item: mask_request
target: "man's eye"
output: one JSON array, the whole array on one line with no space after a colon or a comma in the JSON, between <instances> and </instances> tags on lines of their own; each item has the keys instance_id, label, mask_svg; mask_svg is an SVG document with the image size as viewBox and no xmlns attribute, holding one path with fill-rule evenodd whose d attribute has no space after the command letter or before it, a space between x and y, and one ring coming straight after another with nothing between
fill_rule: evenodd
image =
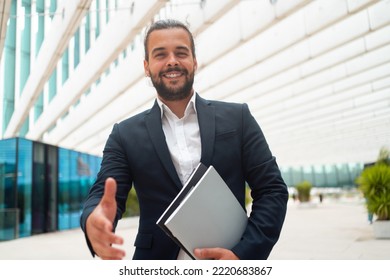
<instances>
[{"instance_id":1,"label":"man's eye","mask_svg":"<svg viewBox=\"0 0 390 280\"><path fill-rule=\"evenodd\" d=\"M178 53L177 56L180 57L186 57L187 55L187 53L183 53L185 52L182 53Z\"/></svg>"}]
</instances>

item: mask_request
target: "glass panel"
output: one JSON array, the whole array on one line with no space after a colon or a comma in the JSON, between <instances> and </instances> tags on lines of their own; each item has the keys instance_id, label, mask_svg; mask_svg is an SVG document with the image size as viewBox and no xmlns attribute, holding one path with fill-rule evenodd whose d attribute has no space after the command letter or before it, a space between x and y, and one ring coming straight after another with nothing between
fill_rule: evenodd
<instances>
[{"instance_id":1,"label":"glass panel","mask_svg":"<svg viewBox=\"0 0 390 280\"><path fill-rule=\"evenodd\" d=\"M80 61L80 31L78 28L74 36L74 68L76 68Z\"/></svg>"},{"instance_id":2,"label":"glass panel","mask_svg":"<svg viewBox=\"0 0 390 280\"><path fill-rule=\"evenodd\" d=\"M293 186L292 173L291 171L293 170L290 168L286 168L280 167L282 177L288 187L289 187Z\"/></svg>"},{"instance_id":3,"label":"glass panel","mask_svg":"<svg viewBox=\"0 0 390 280\"><path fill-rule=\"evenodd\" d=\"M69 191L70 195L68 203L69 203L70 225L71 228L75 228L79 226L80 208L80 181L78 171L78 161L79 153L71 150L70 155L70 187Z\"/></svg>"},{"instance_id":4,"label":"glass panel","mask_svg":"<svg viewBox=\"0 0 390 280\"><path fill-rule=\"evenodd\" d=\"M97 38L99 36L100 32L100 1L96 1L96 21L95 38Z\"/></svg>"},{"instance_id":5,"label":"glass panel","mask_svg":"<svg viewBox=\"0 0 390 280\"><path fill-rule=\"evenodd\" d=\"M90 184L91 170L91 160L89 160L93 157L86 154L79 154L77 161L78 166L77 171L79 176L80 188L79 205L79 209L82 209L84 199L85 199L88 193L89 188Z\"/></svg>"},{"instance_id":6,"label":"glass panel","mask_svg":"<svg viewBox=\"0 0 390 280\"><path fill-rule=\"evenodd\" d=\"M24 87L30 74L30 70L31 40L31 16L24 16L24 28L21 35L20 64L20 95ZM31 5L30 1L22 1L23 8L26 14L31 14Z\"/></svg>"},{"instance_id":7,"label":"glass panel","mask_svg":"<svg viewBox=\"0 0 390 280\"><path fill-rule=\"evenodd\" d=\"M89 50L91 42L90 38L91 34L91 21L89 12L86 16L85 31L85 48L84 53L85 53Z\"/></svg>"},{"instance_id":8,"label":"glass panel","mask_svg":"<svg viewBox=\"0 0 390 280\"><path fill-rule=\"evenodd\" d=\"M58 228L61 230L79 227L79 221L83 203L88 193L90 187L94 182L100 166L101 158L61 148L59 148L59 157L58 168L59 172L58 207Z\"/></svg>"},{"instance_id":9,"label":"glass panel","mask_svg":"<svg viewBox=\"0 0 390 280\"><path fill-rule=\"evenodd\" d=\"M338 187L338 173L335 165L326 165L325 167L326 177L326 181L327 187Z\"/></svg>"},{"instance_id":10,"label":"glass panel","mask_svg":"<svg viewBox=\"0 0 390 280\"><path fill-rule=\"evenodd\" d=\"M45 30L44 29L44 25L45 18L43 15L45 11L45 5L44 0L37 0L36 3L36 12L41 15L38 16L38 29L36 33L36 46L35 55L37 55L43 42Z\"/></svg>"},{"instance_id":11,"label":"glass panel","mask_svg":"<svg viewBox=\"0 0 390 280\"><path fill-rule=\"evenodd\" d=\"M294 168L296 167L292 168L292 182L294 186L303 181L303 176L302 169L300 167Z\"/></svg>"},{"instance_id":12,"label":"glass panel","mask_svg":"<svg viewBox=\"0 0 390 280\"><path fill-rule=\"evenodd\" d=\"M57 70L55 69L52 74L49 80L49 102L53 99L56 94L57 90Z\"/></svg>"},{"instance_id":13,"label":"glass panel","mask_svg":"<svg viewBox=\"0 0 390 280\"><path fill-rule=\"evenodd\" d=\"M106 16L105 14L106 23L108 23L110 16L110 4L109 0L106 0Z\"/></svg>"},{"instance_id":14,"label":"glass panel","mask_svg":"<svg viewBox=\"0 0 390 280\"><path fill-rule=\"evenodd\" d=\"M60 148L59 147L58 173L58 179L59 183L58 190L58 230L70 229L69 201L70 177L70 166L69 157L70 151L66 149Z\"/></svg>"},{"instance_id":15,"label":"glass panel","mask_svg":"<svg viewBox=\"0 0 390 280\"><path fill-rule=\"evenodd\" d=\"M34 121L37 121L40 116L43 112L44 108L44 100L43 91L42 91L37 99L35 104L34 107Z\"/></svg>"},{"instance_id":16,"label":"glass panel","mask_svg":"<svg viewBox=\"0 0 390 280\"><path fill-rule=\"evenodd\" d=\"M21 237L30 236L32 229L32 142L28 140L22 139L18 139L18 178L17 182L18 186L18 207L20 210L19 231L20 230L19 236Z\"/></svg>"},{"instance_id":17,"label":"glass panel","mask_svg":"<svg viewBox=\"0 0 390 280\"><path fill-rule=\"evenodd\" d=\"M350 163L349 166L350 175L352 180L352 184L356 185L356 179L361 173L364 167L364 164L360 163Z\"/></svg>"},{"instance_id":18,"label":"glass panel","mask_svg":"<svg viewBox=\"0 0 390 280\"><path fill-rule=\"evenodd\" d=\"M18 234L19 232L18 228L19 220L19 209L15 208L9 208L5 209L0 209L0 241L12 240L13 239L18 238Z\"/></svg>"},{"instance_id":19,"label":"glass panel","mask_svg":"<svg viewBox=\"0 0 390 280\"><path fill-rule=\"evenodd\" d=\"M338 186L343 187L350 187L351 185L351 181L352 181L350 176L348 164L338 164L340 165L336 165L336 167L338 175Z\"/></svg>"},{"instance_id":20,"label":"glass panel","mask_svg":"<svg viewBox=\"0 0 390 280\"><path fill-rule=\"evenodd\" d=\"M9 208L14 208L16 205L15 189L16 177L16 139L9 139L0 141L0 201L0 209Z\"/></svg>"},{"instance_id":21,"label":"glass panel","mask_svg":"<svg viewBox=\"0 0 390 280\"><path fill-rule=\"evenodd\" d=\"M311 166L307 166L302 168L303 176L303 181L307 181L311 183L313 186L314 184L314 178L312 170L312 167Z\"/></svg>"},{"instance_id":22,"label":"glass panel","mask_svg":"<svg viewBox=\"0 0 390 280\"><path fill-rule=\"evenodd\" d=\"M50 0L50 7L49 12L50 10L50 16L52 20L54 16L55 11L56 13L57 5L57 0Z\"/></svg>"},{"instance_id":23,"label":"glass panel","mask_svg":"<svg viewBox=\"0 0 390 280\"><path fill-rule=\"evenodd\" d=\"M63 54L62 59L62 83L64 84L67 80L69 76L69 51L67 48Z\"/></svg>"},{"instance_id":24,"label":"glass panel","mask_svg":"<svg viewBox=\"0 0 390 280\"><path fill-rule=\"evenodd\" d=\"M33 143L33 185L32 210L32 234L36 234L45 232L45 213L46 203L45 180L44 149L44 145L40 143Z\"/></svg>"},{"instance_id":25,"label":"glass panel","mask_svg":"<svg viewBox=\"0 0 390 280\"><path fill-rule=\"evenodd\" d=\"M18 233L18 210L16 206L16 139L9 139L0 141L0 240L7 240L15 238Z\"/></svg>"},{"instance_id":26,"label":"glass panel","mask_svg":"<svg viewBox=\"0 0 390 280\"><path fill-rule=\"evenodd\" d=\"M47 212L46 231L55 231L57 228L57 186L58 166L57 168L58 160L58 148L53 146L46 146L46 175L47 195L48 199L47 200L47 204L48 210Z\"/></svg>"},{"instance_id":27,"label":"glass panel","mask_svg":"<svg viewBox=\"0 0 390 280\"><path fill-rule=\"evenodd\" d=\"M313 166L314 178L314 182L316 187L326 187L326 178L324 170L324 167L320 165L315 165L317 166Z\"/></svg>"}]
</instances>

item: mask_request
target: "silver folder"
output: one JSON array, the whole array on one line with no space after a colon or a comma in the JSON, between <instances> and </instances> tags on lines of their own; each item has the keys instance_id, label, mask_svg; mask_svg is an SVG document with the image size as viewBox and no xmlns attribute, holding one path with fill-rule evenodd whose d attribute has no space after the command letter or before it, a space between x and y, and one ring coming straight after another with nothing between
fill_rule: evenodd
<instances>
[{"instance_id":1,"label":"silver folder","mask_svg":"<svg viewBox=\"0 0 390 280\"><path fill-rule=\"evenodd\" d=\"M246 212L224 181L217 172L213 166L206 167L201 162L193 173L188 181L157 222L160 227L189 255L192 259L196 259L193 253L194 248L210 248L217 247L231 249L239 242L246 227L248 218Z\"/></svg>"}]
</instances>

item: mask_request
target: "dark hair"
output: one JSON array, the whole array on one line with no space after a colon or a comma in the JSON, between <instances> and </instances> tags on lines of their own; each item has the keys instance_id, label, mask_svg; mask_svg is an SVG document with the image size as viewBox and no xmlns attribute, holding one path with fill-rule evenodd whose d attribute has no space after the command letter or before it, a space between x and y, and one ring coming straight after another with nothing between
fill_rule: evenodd
<instances>
[{"instance_id":1,"label":"dark hair","mask_svg":"<svg viewBox=\"0 0 390 280\"><path fill-rule=\"evenodd\" d=\"M153 31L160 30L171 29L176 28L180 28L184 30L188 33L190 39L191 45L191 51L194 58L196 57L195 52L195 48L194 39L192 34L187 26L183 23L177 20L171 19L167 19L165 20L159 20L153 23L147 30L146 35L144 41L145 56L145 60L148 61L149 60L148 49L147 45L150 35Z\"/></svg>"}]
</instances>

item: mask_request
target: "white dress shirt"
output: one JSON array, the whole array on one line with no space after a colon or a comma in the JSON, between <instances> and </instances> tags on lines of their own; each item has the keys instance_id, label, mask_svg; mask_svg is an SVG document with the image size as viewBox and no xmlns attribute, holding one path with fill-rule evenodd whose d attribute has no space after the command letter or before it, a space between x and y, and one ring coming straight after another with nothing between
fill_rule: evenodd
<instances>
[{"instance_id":1,"label":"white dress shirt","mask_svg":"<svg viewBox=\"0 0 390 280\"><path fill-rule=\"evenodd\" d=\"M157 98L158 106L159 104L161 110L162 126L170 154L177 173L182 184L184 185L189 178L192 172L200 162L201 154L201 143L199 126L195 103L195 95L194 93L186 108L183 117L179 119L161 100ZM192 259L181 249L177 259Z\"/></svg>"},{"instance_id":2,"label":"white dress shirt","mask_svg":"<svg viewBox=\"0 0 390 280\"><path fill-rule=\"evenodd\" d=\"M162 126L170 154L177 173L183 185L184 185L200 161L201 155L201 144L199 127L195 103L195 93L187 105L183 117L179 119L169 108L158 99L157 100L161 110Z\"/></svg>"}]
</instances>

